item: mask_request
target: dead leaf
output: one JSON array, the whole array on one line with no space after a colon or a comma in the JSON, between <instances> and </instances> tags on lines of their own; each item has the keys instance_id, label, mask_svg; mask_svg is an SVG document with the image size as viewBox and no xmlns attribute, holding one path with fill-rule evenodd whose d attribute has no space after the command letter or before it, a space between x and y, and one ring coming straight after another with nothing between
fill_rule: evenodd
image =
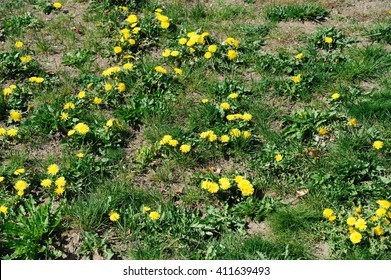
<instances>
[{"instance_id":1,"label":"dead leaf","mask_svg":"<svg viewBox=\"0 0 391 280\"><path fill-rule=\"evenodd\" d=\"M305 195L309 192L309 189L300 189L302 190L297 190L296 193L296 197L299 198Z\"/></svg>"}]
</instances>

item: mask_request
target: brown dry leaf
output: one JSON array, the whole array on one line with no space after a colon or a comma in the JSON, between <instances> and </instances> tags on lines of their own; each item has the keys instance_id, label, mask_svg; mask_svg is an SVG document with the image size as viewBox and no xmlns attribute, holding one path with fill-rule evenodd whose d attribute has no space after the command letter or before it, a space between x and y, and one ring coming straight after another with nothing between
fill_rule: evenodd
<instances>
[{"instance_id":1,"label":"brown dry leaf","mask_svg":"<svg viewBox=\"0 0 391 280\"><path fill-rule=\"evenodd\" d=\"M302 190L297 190L296 193L296 197L299 198L305 195L309 192L309 189L300 189Z\"/></svg>"}]
</instances>

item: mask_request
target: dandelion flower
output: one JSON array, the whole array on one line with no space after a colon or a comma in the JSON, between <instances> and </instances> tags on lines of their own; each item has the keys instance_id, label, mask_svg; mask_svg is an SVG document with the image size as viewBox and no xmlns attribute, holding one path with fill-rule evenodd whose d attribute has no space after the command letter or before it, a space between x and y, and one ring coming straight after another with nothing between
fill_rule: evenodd
<instances>
[{"instance_id":1,"label":"dandelion flower","mask_svg":"<svg viewBox=\"0 0 391 280\"><path fill-rule=\"evenodd\" d=\"M23 46L23 42L19 41L18 40L15 44L15 47L18 48L22 48Z\"/></svg>"},{"instance_id":2,"label":"dandelion flower","mask_svg":"<svg viewBox=\"0 0 391 280\"><path fill-rule=\"evenodd\" d=\"M94 104L98 105L102 104L102 98L96 97L95 97L93 101Z\"/></svg>"},{"instance_id":3,"label":"dandelion flower","mask_svg":"<svg viewBox=\"0 0 391 280\"><path fill-rule=\"evenodd\" d=\"M357 219L357 220L355 224L355 228L359 229L361 231L365 230L367 228L366 221L364 219L361 218Z\"/></svg>"},{"instance_id":4,"label":"dandelion flower","mask_svg":"<svg viewBox=\"0 0 391 280\"><path fill-rule=\"evenodd\" d=\"M208 51L212 53L213 53L217 51L217 46L215 45L211 45L208 47Z\"/></svg>"},{"instance_id":5,"label":"dandelion flower","mask_svg":"<svg viewBox=\"0 0 391 280\"><path fill-rule=\"evenodd\" d=\"M180 75L184 72L182 70L178 68L174 68L175 73L179 75Z\"/></svg>"},{"instance_id":6,"label":"dandelion flower","mask_svg":"<svg viewBox=\"0 0 391 280\"><path fill-rule=\"evenodd\" d=\"M168 21L162 21L160 27L161 25L161 28L165 29L169 28L170 24Z\"/></svg>"},{"instance_id":7,"label":"dandelion flower","mask_svg":"<svg viewBox=\"0 0 391 280\"><path fill-rule=\"evenodd\" d=\"M245 121L250 121L252 119L252 115L248 113L245 113L242 115L242 119Z\"/></svg>"},{"instance_id":8,"label":"dandelion flower","mask_svg":"<svg viewBox=\"0 0 391 280\"><path fill-rule=\"evenodd\" d=\"M138 20L137 16L133 14L132 14L130 15L129 15L125 21L126 21L130 24L136 23Z\"/></svg>"},{"instance_id":9,"label":"dandelion flower","mask_svg":"<svg viewBox=\"0 0 391 280\"><path fill-rule=\"evenodd\" d=\"M177 57L179 55L179 51L173 51L169 54L173 57Z\"/></svg>"},{"instance_id":10,"label":"dandelion flower","mask_svg":"<svg viewBox=\"0 0 391 280\"><path fill-rule=\"evenodd\" d=\"M208 51L208 52L205 53L204 56L206 59L210 59L212 57L212 53Z\"/></svg>"},{"instance_id":11,"label":"dandelion flower","mask_svg":"<svg viewBox=\"0 0 391 280\"><path fill-rule=\"evenodd\" d=\"M109 91L114 87L110 84L105 84L105 90L107 91Z\"/></svg>"},{"instance_id":12,"label":"dandelion flower","mask_svg":"<svg viewBox=\"0 0 391 280\"><path fill-rule=\"evenodd\" d=\"M296 75L298 76L292 76L291 78L294 83L300 83L301 81L301 74Z\"/></svg>"},{"instance_id":13,"label":"dandelion flower","mask_svg":"<svg viewBox=\"0 0 391 280\"><path fill-rule=\"evenodd\" d=\"M52 180L50 179L45 179L41 181L40 185L43 187L48 187L52 184Z\"/></svg>"},{"instance_id":14,"label":"dandelion flower","mask_svg":"<svg viewBox=\"0 0 391 280\"><path fill-rule=\"evenodd\" d=\"M109 219L114 222L118 220L119 220L120 216L118 212L114 211L110 211L109 214Z\"/></svg>"},{"instance_id":15,"label":"dandelion flower","mask_svg":"<svg viewBox=\"0 0 391 280\"><path fill-rule=\"evenodd\" d=\"M251 136L251 132L247 131L243 131L242 135L244 139L246 139L250 137Z\"/></svg>"},{"instance_id":16,"label":"dandelion flower","mask_svg":"<svg viewBox=\"0 0 391 280\"><path fill-rule=\"evenodd\" d=\"M391 203L389 201L385 200L377 200L376 203L382 207L386 209L390 208L391 207Z\"/></svg>"},{"instance_id":17,"label":"dandelion flower","mask_svg":"<svg viewBox=\"0 0 391 280\"><path fill-rule=\"evenodd\" d=\"M327 208L323 211L323 215L326 219L327 218L331 217L334 213L335 212L331 209Z\"/></svg>"},{"instance_id":18,"label":"dandelion flower","mask_svg":"<svg viewBox=\"0 0 391 280\"><path fill-rule=\"evenodd\" d=\"M228 97L231 99L235 99L239 96L238 95L237 93L231 93L231 95L230 93Z\"/></svg>"},{"instance_id":19,"label":"dandelion flower","mask_svg":"<svg viewBox=\"0 0 391 280\"><path fill-rule=\"evenodd\" d=\"M4 176L0 176L0 183L4 181L5 177Z\"/></svg>"},{"instance_id":20,"label":"dandelion flower","mask_svg":"<svg viewBox=\"0 0 391 280\"><path fill-rule=\"evenodd\" d=\"M7 135L11 137L15 137L18 133L18 130L14 128L12 128L7 131Z\"/></svg>"},{"instance_id":21,"label":"dandelion flower","mask_svg":"<svg viewBox=\"0 0 391 280\"><path fill-rule=\"evenodd\" d=\"M60 119L64 121L68 120L69 115L68 114L68 113L63 112L62 114L61 112Z\"/></svg>"},{"instance_id":22,"label":"dandelion flower","mask_svg":"<svg viewBox=\"0 0 391 280\"><path fill-rule=\"evenodd\" d=\"M180 151L183 153L187 153L191 150L191 146L186 144L184 144L180 146Z\"/></svg>"},{"instance_id":23,"label":"dandelion flower","mask_svg":"<svg viewBox=\"0 0 391 280\"><path fill-rule=\"evenodd\" d=\"M233 59L237 58L237 52L234 50L229 50L227 56L228 54L228 58L231 60L235 60Z\"/></svg>"},{"instance_id":24,"label":"dandelion flower","mask_svg":"<svg viewBox=\"0 0 391 280\"><path fill-rule=\"evenodd\" d=\"M47 169L47 173L51 175L56 175L59 171L59 166L56 164L52 164L48 166Z\"/></svg>"},{"instance_id":25,"label":"dandelion flower","mask_svg":"<svg viewBox=\"0 0 391 280\"><path fill-rule=\"evenodd\" d=\"M85 98L86 92L84 91L80 91L78 94L78 98L82 99Z\"/></svg>"},{"instance_id":26,"label":"dandelion flower","mask_svg":"<svg viewBox=\"0 0 391 280\"><path fill-rule=\"evenodd\" d=\"M75 157L80 158L82 158L86 155L83 153L79 153L75 155L77 156Z\"/></svg>"},{"instance_id":27,"label":"dandelion flower","mask_svg":"<svg viewBox=\"0 0 391 280\"><path fill-rule=\"evenodd\" d=\"M175 147L180 143L176 140L174 139L171 140L169 140L168 143L170 146Z\"/></svg>"},{"instance_id":28,"label":"dandelion flower","mask_svg":"<svg viewBox=\"0 0 391 280\"><path fill-rule=\"evenodd\" d=\"M386 212L386 209L382 208L380 208L376 210L376 215L379 217L381 217L386 214L387 210Z\"/></svg>"},{"instance_id":29,"label":"dandelion flower","mask_svg":"<svg viewBox=\"0 0 391 280\"><path fill-rule=\"evenodd\" d=\"M3 92L4 96L7 96L11 94L12 93L12 89L10 88L6 88L2 90L4 91Z\"/></svg>"},{"instance_id":30,"label":"dandelion flower","mask_svg":"<svg viewBox=\"0 0 391 280\"><path fill-rule=\"evenodd\" d=\"M228 110L230 108L230 104L226 102L220 104L220 108L224 110Z\"/></svg>"},{"instance_id":31,"label":"dandelion flower","mask_svg":"<svg viewBox=\"0 0 391 280\"><path fill-rule=\"evenodd\" d=\"M144 206L143 209L144 212L148 212L152 209L150 207Z\"/></svg>"},{"instance_id":32,"label":"dandelion flower","mask_svg":"<svg viewBox=\"0 0 391 280\"><path fill-rule=\"evenodd\" d=\"M58 178L57 178L55 182L55 185L58 187L64 187L66 185L66 181L64 177L62 176Z\"/></svg>"},{"instance_id":33,"label":"dandelion flower","mask_svg":"<svg viewBox=\"0 0 391 280\"><path fill-rule=\"evenodd\" d=\"M8 211L8 208L6 206L2 205L0 207L0 212L4 214L5 215L7 215Z\"/></svg>"},{"instance_id":34,"label":"dandelion flower","mask_svg":"<svg viewBox=\"0 0 391 280\"><path fill-rule=\"evenodd\" d=\"M165 49L162 54L163 57L169 57L171 53L172 52L168 49Z\"/></svg>"},{"instance_id":35,"label":"dandelion flower","mask_svg":"<svg viewBox=\"0 0 391 280\"><path fill-rule=\"evenodd\" d=\"M373 145L373 149L374 148L378 150L382 148L383 148L384 144L382 141L376 140L378 141L374 141Z\"/></svg>"},{"instance_id":36,"label":"dandelion flower","mask_svg":"<svg viewBox=\"0 0 391 280\"><path fill-rule=\"evenodd\" d=\"M351 119L349 119L348 122L349 126L356 127L357 127L357 119L353 118Z\"/></svg>"},{"instance_id":37,"label":"dandelion flower","mask_svg":"<svg viewBox=\"0 0 391 280\"><path fill-rule=\"evenodd\" d=\"M230 182L228 178L224 177L219 179L220 188L223 190L228 190L226 189L230 188Z\"/></svg>"},{"instance_id":38,"label":"dandelion flower","mask_svg":"<svg viewBox=\"0 0 391 280\"><path fill-rule=\"evenodd\" d=\"M303 53L300 53L296 55L296 58L300 60L303 58Z\"/></svg>"},{"instance_id":39,"label":"dandelion flower","mask_svg":"<svg viewBox=\"0 0 391 280\"><path fill-rule=\"evenodd\" d=\"M7 131L5 128L0 127L0 136L5 135L6 135Z\"/></svg>"},{"instance_id":40,"label":"dandelion flower","mask_svg":"<svg viewBox=\"0 0 391 280\"><path fill-rule=\"evenodd\" d=\"M213 182L211 182L208 187L207 189L209 193L217 193L219 189L219 185L217 183Z\"/></svg>"},{"instance_id":41,"label":"dandelion flower","mask_svg":"<svg viewBox=\"0 0 391 280\"><path fill-rule=\"evenodd\" d=\"M126 85L123 83L119 83L117 87L118 91L123 92L126 90Z\"/></svg>"},{"instance_id":42,"label":"dandelion flower","mask_svg":"<svg viewBox=\"0 0 391 280\"><path fill-rule=\"evenodd\" d=\"M89 132L90 130L90 129L87 124L81 123L79 123L75 125L74 130L78 132L78 133L83 135Z\"/></svg>"},{"instance_id":43,"label":"dandelion flower","mask_svg":"<svg viewBox=\"0 0 391 280\"><path fill-rule=\"evenodd\" d=\"M254 190L253 185L247 180L243 179L238 183L238 187L241 191L243 196L248 196L253 194Z\"/></svg>"},{"instance_id":44,"label":"dandelion flower","mask_svg":"<svg viewBox=\"0 0 391 280\"><path fill-rule=\"evenodd\" d=\"M75 109L75 104L70 102L69 102L65 104L63 108L64 110L71 109Z\"/></svg>"},{"instance_id":45,"label":"dandelion flower","mask_svg":"<svg viewBox=\"0 0 391 280\"><path fill-rule=\"evenodd\" d=\"M241 131L239 129L235 128L230 130L230 135L236 138L240 136L241 135Z\"/></svg>"},{"instance_id":46,"label":"dandelion flower","mask_svg":"<svg viewBox=\"0 0 391 280\"><path fill-rule=\"evenodd\" d=\"M118 54L122 52L122 48L119 46L115 46L114 49L113 49L116 54Z\"/></svg>"},{"instance_id":47,"label":"dandelion flower","mask_svg":"<svg viewBox=\"0 0 391 280\"><path fill-rule=\"evenodd\" d=\"M220 141L223 143L225 143L229 142L230 138L228 135L223 135L220 137Z\"/></svg>"},{"instance_id":48,"label":"dandelion flower","mask_svg":"<svg viewBox=\"0 0 391 280\"><path fill-rule=\"evenodd\" d=\"M167 74L167 70L165 68L161 66L156 66L155 69L156 71L163 74Z\"/></svg>"},{"instance_id":49,"label":"dandelion flower","mask_svg":"<svg viewBox=\"0 0 391 280\"><path fill-rule=\"evenodd\" d=\"M128 70L129 70L133 68L133 64L131 63L127 63L123 65L123 69Z\"/></svg>"},{"instance_id":50,"label":"dandelion flower","mask_svg":"<svg viewBox=\"0 0 391 280\"><path fill-rule=\"evenodd\" d=\"M334 100L336 100L340 98L340 94L339 93L335 93L331 95L331 98Z\"/></svg>"},{"instance_id":51,"label":"dandelion flower","mask_svg":"<svg viewBox=\"0 0 391 280\"><path fill-rule=\"evenodd\" d=\"M16 110L12 110L10 113L10 117L12 121L16 122L20 122L22 117L22 116L21 112Z\"/></svg>"},{"instance_id":52,"label":"dandelion flower","mask_svg":"<svg viewBox=\"0 0 391 280\"><path fill-rule=\"evenodd\" d=\"M75 131L76 130L69 130L67 134L69 136L70 136L74 135Z\"/></svg>"},{"instance_id":53,"label":"dandelion flower","mask_svg":"<svg viewBox=\"0 0 391 280\"><path fill-rule=\"evenodd\" d=\"M326 42L324 43L331 44L333 41L334 40L330 37L325 37L324 41Z\"/></svg>"},{"instance_id":54,"label":"dandelion flower","mask_svg":"<svg viewBox=\"0 0 391 280\"><path fill-rule=\"evenodd\" d=\"M279 162L280 161L284 158L283 157L281 154L277 154L275 157L275 161Z\"/></svg>"},{"instance_id":55,"label":"dandelion flower","mask_svg":"<svg viewBox=\"0 0 391 280\"><path fill-rule=\"evenodd\" d=\"M377 226L373 228L375 235L382 236L380 235L384 235L385 231L382 229L380 225L377 225Z\"/></svg>"},{"instance_id":56,"label":"dandelion flower","mask_svg":"<svg viewBox=\"0 0 391 280\"><path fill-rule=\"evenodd\" d=\"M56 3L53 3L53 7L56 9L61 9L62 8L62 4L58 2L54 2Z\"/></svg>"},{"instance_id":57,"label":"dandelion flower","mask_svg":"<svg viewBox=\"0 0 391 280\"><path fill-rule=\"evenodd\" d=\"M356 222L356 219L353 217L349 217L346 222L348 222L346 223L350 226L354 226Z\"/></svg>"},{"instance_id":58,"label":"dandelion flower","mask_svg":"<svg viewBox=\"0 0 391 280\"><path fill-rule=\"evenodd\" d=\"M158 220L160 218L160 214L158 212L154 211L150 213L149 216L152 220Z\"/></svg>"},{"instance_id":59,"label":"dandelion flower","mask_svg":"<svg viewBox=\"0 0 391 280\"><path fill-rule=\"evenodd\" d=\"M353 244L355 244L359 243L362 239L362 235L358 232L354 231L356 232L351 233L350 235L350 239Z\"/></svg>"},{"instance_id":60,"label":"dandelion flower","mask_svg":"<svg viewBox=\"0 0 391 280\"><path fill-rule=\"evenodd\" d=\"M323 135L327 134L327 130L325 128L321 127L318 132L319 132L319 134Z\"/></svg>"},{"instance_id":61,"label":"dandelion flower","mask_svg":"<svg viewBox=\"0 0 391 280\"><path fill-rule=\"evenodd\" d=\"M19 180L15 183L14 188L18 191L23 191L28 188L28 183L26 181L22 180Z\"/></svg>"},{"instance_id":62,"label":"dandelion flower","mask_svg":"<svg viewBox=\"0 0 391 280\"><path fill-rule=\"evenodd\" d=\"M178 41L180 45L185 45L187 43L187 39L185 38L180 38Z\"/></svg>"},{"instance_id":63,"label":"dandelion flower","mask_svg":"<svg viewBox=\"0 0 391 280\"><path fill-rule=\"evenodd\" d=\"M329 221L332 222L335 220L336 220L336 216L334 215L329 217Z\"/></svg>"}]
</instances>

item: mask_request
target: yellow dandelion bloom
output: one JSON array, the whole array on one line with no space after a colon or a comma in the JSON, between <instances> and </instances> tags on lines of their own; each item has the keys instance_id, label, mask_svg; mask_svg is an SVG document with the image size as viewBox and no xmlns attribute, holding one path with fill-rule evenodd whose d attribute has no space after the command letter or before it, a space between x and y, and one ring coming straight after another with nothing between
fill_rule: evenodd
<instances>
[{"instance_id":1,"label":"yellow dandelion bloom","mask_svg":"<svg viewBox=\"0 0 391 280\"><path fill-rule=\"evenodd\" d=\"M68 113L63 112L62 114L61 112L60 119L64 121L68 120L69 116Z\"/></svg>"},{"instance_id":2,"label":"yellow dandelion bloom","mask_svg":"<svg viewBox=\"0 0 391 280\"><path fill-rule=\"evenodd\" d=\"M361 242L362 238L362 235L358 232L354 232L350 234L350 239L353 244L357 244L357 243Z\"/></svg>"},{"instance_id":3,"label":"yellow dandelion bloom","mask_svg":"<svg viewBox=\"0 0 391 280\"><path fill-rule=\"evenodd\" d=\"M163 67L161 66L157 66L155 67L155 71L156 71L163 74L167 74L167 70Z\"/></svg>"},{"instance_id":4,"label":"yellow dandelion bloom","mask_svg":"<svg viewBox=\"0 0 391 280\"><path fill-rule=\"evenodd\" d=\"M62 176L58 178L57 178L55 182L55 185L58 187L64 187L66 185L66 181L64 177Z\"/></svg>"},{"instance_id":5,"label":"yellow dandelion bloom","mask_svg":"<svg viewBox=\"0 0 391 280\"><path fill-rule=\"evenodd\" d=\"M294 83L300 83L301 81L301 74L296 75L298 76L292 76L291 78Z\"/></svg>"},{"instance_id":6,"label":"yellow dandelion bloom","mask_svg":"<svg viewBox=\"0 0 391 280\"><path fill-rule=\"evenodd\" d=\"M78 133L83 135L89 132L90 130L90 129L87 124L81 123L79 123L75 125L74 130L78 132Z\"/></svg>"},{"instance_id":7,"label":"yellow dandelion bloom","mask_svg":"<svg viewBox=\"0 0 391 280\"><path fill-rule=\"evenodd\" d=\"M146 206L144 206L143 209L144 212L148 212L152 209L150 207Z\"/></svg>"},{"instance_id":8,"label":"yellow dandelion bloom","mask_svg":"<svg viewBox=\"0 0 391 280\"><path fill-rule=\"evenodd\" d=\"M86 92L84 91L80 91L78 94L78 98L82 99L85 98L86 94Z\"/></svg>"},{"instance_id":9,"label":"yellow dandelion bloom","mask_svg":"<svg viewBox=\"0 0 391 280\"><path fill-rule=\"evenodd\" d=\"M75 104L70 102L69 102L65 104L63 108L64 110L71 109L75 109Z\"/></svg>"},{"instance_id":10,"label":"yellow dandelion bloom","mask_svg":"<svg viewBox=\"0 0 391 280\"><path fill-rule=\"evenodd\" d=\"M48 187L52 184L52 180L50 179L45 179L41 181L40 185L43 187Z\"/></svg>"},{"instance_id":11,"label":"yellow dandelion bloom","mask_svg":"<svg viewBox=\"0 0 391 280\"><path fill-rule=\"evenodd\" d=\"M386 209L382 208L380 208L376 210L376 215L379 217L381 217L386 214L387 210L386 212Z\"/></svg>"},{"instance_id":12,"label":"yellow dandelion bloom","mask_svg":"<svg viewBox=\"0 0 391 280\"><path fill-rule=\"evenodd\" d=\"M7 135L11 137L15 137L18 133L18 130L14 128L9 129L7 131Z\"/></svg>"},{"instance_id":13,"label":"yellow dandelion bloom","mask_svg":"<svg viewBox=\"0 0 391 280\"><path fill-rule=\"evenodd\" d=\"M230 188L230 182L228 178L224 177L223 177L219 179L220 188L223 190L226 190Z\"/></svg>"},{"instance_id":14,"label":"yellow dandelion bloom","mask_svg":"<svg viewBox=\"0 0 391 280\"><path fill-rule=\"evenodd\" d=\"M171 51L170 55L173 57L177 57L179 55L179 51Z\"/></svg>"},{"instance_id":15,"label":"yellow dandelion bloom","mask_svg":"<svg viewBox=\"0 0 391 280\"><path fill-rule=\"evenodd\" d=\"M208 187L207 190L208 192L214 194L212 193L217 193L219 189L219 185L217 183L213 182L211 182Z\"/></svg>"},{"instance_id":16,"label":"yellow dandelion bloom","mask_svg":"<svg viewBox=\"0 0 391 280\"><path fill-rule=\"evenodd\" d=\"M242 115L242 119L245 121L250 121L252 119L252 115L248 113L245 113Z\"/></svg>"},{"instance_id":17,"label":"yellow dandelion bloom","mask_svg":"<svg viewBox=\"0 0 391 280\"><path fill-rule=\"evenodd\" d=\"M105 87L104 87L106 91L110 91L113 87L111 84L105 84Z\"/></svg>"},{"instance_id":18,"label":"yellow dandelion bloom","mask_svg":"<svg viewBox=\"0 0 391 280\"><path fill-rule=\"evenodd\" d=\"M346 221L349 226L354 226L356 223L356 219L353 217L349 217Z\"/></svg>"},{"instance_id":19,"label":"yellow dandelion bloom","mask_svg":"<svg viewBox=\"0 0 391 280\"><path fill-rule=\"evenodd\" d=\"M230 138L228 135L223 135L220 137L220 141L223 143L225 143L229 142Z\"/></svg>"},{"instance_id":20,"label":"yellow dandelion bloom","mask_svg":"<svg viewBox=\"0 0 391 280\"><path fill-rule=\"evenodd\" d=\"M118 91L123 92L126 90L126 85L123 83L119 83L117 87Z\"/></svg>"},{"instance_id":21,"label":"yellow dandelion bloom","mask_svg":"<svg viewBox=\"0 0 391 280\"><path fill-rule=\"evenodd\" d=\"M52 164L48 166L47 169L47 173L51 175L56 175L59 171L59 166L56 164Z\"/></svg>"},{"instance_id":22,"label":"yellow dandelion bloom","mask_svg":"<svg viewBox=\"0 0 391 280\"><path fill-rule=\"evenodd\" d=\"M149 216L152 220L157 220L161 218L159 217L161 217L159 213L155 211L154 211L150 213Z\"/></svg>"},{"instance_id":23,"label":"yellow dandelion bloom","mask_svg":"<svg viewBox=\"0 0 391 280\"><path fill-rule=\"evenodd\" d=\"M377 226L373 228L374 232L375 235L379 236L384 235L385 231L382 229L380 225L377 225Z\"/></svg>"},{"instance_id":24,"label":"yellow dandelion bloom","mask_svg":"<svg viewBox=\"0 0 391 280\"><path fill-rule=\"evenodd\" d=\"M243 131L242 135L244 139L246 139L250 137L251 136L251 132L247 131Z\"/></svg>"},{"instance_id":25,"label":"yellow dandelion bloom","mask_svg":"<svg viewBox=\"0 0 391 280\"><path fill-rule=\"evenodd\" d=\"M2 205L0 207L0 212L4 214L5 215L7 215L8 211L8 208L6 206Z\"/></svg>"},{"instance_id":26,"label":"yellow dandelion bloom","mask_svg":"<svg viewBox=\"0 0 391 280\"><path fill-rule=\"evenodd\" d=\"M175 73L179 75L182 75L183 72L182 69L178 68L174 68Z\"/></svg>"},{"instance_id":27,"label":"yellow dandelion bloom","mask_svg":"<svg viewBox=\"0 0 391 280\"><path fill-rule=\"evenodd\" d=\"M80 158L82 158L86 155L83 153L79 153L75 155L77 156L75 157Z\"/></svg>"},{"instance_id":28,"label":"yellow dandelion bloom","mask_svg":"<svg viewBox=\"0 0 391 280\"><path fill-rule=\"evenodd\" d=\"M168 21L162 21L160 27L161 25L161 28L165 29L169 28L170 24Z\"/></svg>"},{"instance_id":29,"label":"yellow dandelion bloom","mask_svg":"<svg viewBox=\"0 0 391 280\"><path fill-rule=\"evenodd\" d=\"M54 4L53 2L53 7L56 9L61 9L62 8L62 4L59 2L55 2Z\"/></svg>"},{"instance_id":30,"label":"yellow dandelion bloom","mask_svg":"<svg viewBox=\"0 0 391 280\"><path fill-rule=\"evenodd\" d=\"M389 201L385 200L377 200L376 203L383 208L387 209L391 207L391 203Z\"/></svg>"},{"instance_id":31,"label":"yellow dandelion bloom","mask_svg":"<svg viewBox=\"0 0 391 280\"><path fill-rule=\"evenodd\" d=\"M349 126L357 127L357 120L354 118L350 119L348 121Z\"/></svg>"},{"instance_id":32,"label":"yellow dandelion bloom","mask_svg":"<svg viewBox=\"0 0 391 280\"><path fill-rule=\"evenodd\" d=\"M253 194L254 190L253 185L247 180L243 179L238 183L238 187L241 191L243 196L248 196Z\"/></svg>"},{"instance_id":33,"label":"yellow dandelion bloom","mask_svg":"<svg viewBox=\"0 0 391 280\"><path fill-rule=\"evenodd\" d=\"M97 105L103 104L101 103L103 102L102 98L96 97L93 99L93 103Z\"/></svg>"},{"instance_id":34,"label":"yellow dandelion bloom","mask_svg":"<svg viewBox=\"0 0 391 280\"><path fill-rule=\"evenodd\" d=\"M160 145L164 145L169 143L170 140L172 140L172 136L170 135L164 135L161 141L160 140Z\"/></svg>"},{"instance_id":35,"label":"yellow dandelion bloom","mask_svg":"<svg viewBox=\"0 0 391 280\"><path fill-rule=\"evenodd\" d=\"M237 176L235 176L234 180L236 183L240 183L243 179L244 181L244 177L239 175Z\"/></svg>"},{"instance_id":36,"label":"yellow dandelion bloom","mask_svg":"<svg viewBox=\"0 0 391 280\"><path fill-rule=\"evenodd\" d=\"M208 101L210 100L205 98L201 100L202 104L203 102L204 104L210 102Z\"/></svg>"},{"instance_id":37,"label":"yellow dandelion bloom","mask_svg":"<svg viewBox=\"0 0 391 280\"><path fill-rule=\"evenodd\" d=\"M26 181L22 180L18 180L14 185L14 188L18 191L23 191L28 188L28 183Z\"/></svg>"},{"instance_id":38,"label":"yellow dandelion bloom","mask_svg":"<svg viewBox=\"0 0 391 280\"><path fill-rule=\"evenodd\" d=\"M125 21L129 23L130 24L136 23L138 20L137 16L133 14L132 14L130 15L129 15Z\"/></svg>"},{"instance_id":39,"label":"yellow dandelion bloom","mask_svg":"<svg viewBox=\"0 0 391 280\"><path fill-rule=\"evenodd\" d=\"M120 218L120 216L118 212L114 211L110 211L109 214L109 219L114 222L119 220Z\"/></svg>"},{"instance_id":40,"label":"yellow dandelion bloom","mask_svg":"<svg viewBox=\"0 0 391 280\"><path fill-rule=\"evenodd\" d=\"M191 146L186 144L184 144L180 146L180 151L183 153L187 153L191 150Z\"/></svg>"},{"instance_id":41,"label":"yellow dandelion bloom","mask_svg":"<svg viewBox=\"0 0 391 280\"><path fill-rule=\"evenodd\" d=\"M326 219L327 218L331 217L334 213L335 212L331 209L327 208L323 211L323 215Z\"/></svg>"},{"instance_id":42,"label":"yellow dandelion bloom","mask_svg":"<svg viewBox=\"0 0 391 280\"><path fill-rule=\"evenodd\" d=\"M228 97L231 99L235 99L239 96L238 95L237 93L231 93L231 95L230 93Z\"/></svg>"},{"instance_id":43,"label":"yellow dandelion bloom","mask_svg":"<svg viewBox=\"0 0 391 280\"><path fill-rule=\"evenodd\" d=\"M224 110L228 110L230 108L230 104L226 102L220 104L220 108Z\"/></svg>"},{"instance_id":44,"label":"yellow dandelion bloom","mask_svg":"<svg viewBox=\"0 0 391 280\"><path fill-rule=\"evenodd\" d=\"M25 169L24 168L20 168L16 170L15 169L14 175L20 175L25 173Z\"/></svg>"},{"instance_id":45,"label":"yellow dandelion bloom","mask_svg":"<svg viewBox=\"0 0 391 280\"><path fill-rule=\"evenodd\" d=\"M165 49L162 54L163 57L169 57L171 53L172 52L168 49Z\"/></svg>"},{"instance_id":46,"label":"yellow dandelion bloom","mask_svg":"<svg viewBox=\"0 0 391 280\"><path fill-rule=\"evenodd\" d=\"M133 68L133 64L131 63L127 63L122 66L124 68L122 69L129 70Z\"/></svg>"},{"instance_id":47,"label":"yellow dandelion bloom","mask_svg":"<svg viewBox=\"0 0 391 280\"><path fill-rule=\"evenodd\" d=\"M229 59L231 60L235 60L233 59L237 58L237 52L234 50L229 50L227 54Z\"/></svg>"},{"instance_id":48,"label":"yellow dandelion bloom","mask_svg":"<svg viewBox=\"0 0 391 280\"><path fill-rule=\"evenodd\" d=\"M275 161L279 162L280 161L284 158L283 157L281 154L277 154L275 157Z\"/></svg>"},{"instance_id":49,"label":"yellow dandelion bloom","mask_svg":"<svg viewBox=\"0 0 391 280\"><path fill-rule=\"evenodd\" d=\"M168 143L170 146L175 147L180 143L176 140L174 139L171 140L169 140Z\"/></svg>"},{"instance_id":50,"label":"yellow dandelion bloom","mask_svg":"<svg viewBox=\"0 0 391 280\"><path fill-rule=\"evenodd\" d=\"M16 122L20 122L22 117L22 116L21 112L16 110L12 110L11 112L10 110L10 117L12 121Z\"/></svg>"},{"instance_id":51,"label":"yellow dandelion bloom","mask_svg":"<svg viewBox=\"0 0 391 280\"><path fill-rule=\"evenodd\" d=\"M339 93L335 93L331 95L331 98L334 100L336 100L340 98L340 94Z\"/></svg>"},{"instance_id":52,"label":"yellow dandelion bloom","mask_svg":"<svg viewBox=\"0 0 391 280\"><path fill-rule=\"evenodd\" d=\"M74 135L75 131L76 130L69 130L67 134L69 136L70 136Z\"/></svg>"},{"instance_id":53,"label":"yellow dandelion bloom","mask_svg":"<svg viewBox=\"0 0 391 280\"><path fill-rule=\"evenodd\" d=\"M180 38L178 41L180 45L185 45L187 43L187 39L185 38Z\"/></svg>"},{"instance_id":54,"label":"yellow dandelion bloom","mask_svg":"<svg viewBox=\"0 0 391 280\"><path fill-rule=\"evenodd\" d=\"M212 53L213 53L217 51L217 46L215 45L211 45L208 47L208 51Z\"/></svg>"},{"instance_id":55,"label":"yellow dandelion bloom","mask_svg":"<svg viewBox=\"0 0 391 280\"><path fill-rule=\"evenodd\" d=\"M361 231L366 229L367 228L366 221L364 219L360 218L356 220L355 224L355 228L359 229Z\"/></svg>"},{"instance_id":56,"label":"yellow dandelion bloom","mask_svg":"<svg viewBox=\"0 0 391 280\"><path fill-rule=\"evenodd\" d=\"M6 88L2 90L4 91L3 92L4 96L7 96L11 94L12 93L12 89L10 88Z\"/></svg>"},{"instance_id":57,"label":"yellow dandelion bloom","mask_svg":"<svg viewBox=\"0 0 391 280\"><path fill-rule=\"evenodd\" d=\"M330 44L334 41L333 40L331 37L325 37L324 39L325 43Z\"/></svg>"},{"instance_id":58,"label":"yellow dandelion bloom","mask_svg":"<svg viewBox=\"0 0 391 280\"><path fill-rule=\"evenodd\" d=\"M239 129L235 128L236 129L231 129L230 131L230 135L236 138L240 136L241 135L241 131Z\"/></svg>"},{"instance_id":59,"label":"yellow dandelion bloom","mask_svg":"<svg viewBox=\"0 0 391 280\"><path fill-rule=\"evenodd\" d=\"M212 53L208 51L208 52L205 53L204 56L206 59L210 59L212 57Z\"/></svg>"},{"instance_id":60,"label":"yellow dandelion bloom","mask_svg":"<svg viewBox=\"0 0 391 280\"><path fill-rule=\"evenodd\" d=\"M19 41L18 40L15 44L15 47L18 48L22 48L23 46L23 42Z\"/></svg>"},{"instance_id":61,"label":"yellow dandelion bloom","mask_svg":"<svg viewBox=\"0 0 391 280\"><path fill-rule=\"evenodd\" d=\"M378 150L382 148L383 148L384 144L382 141L376 140L378 141L374 141L373 144L373 148L377 149Z\"/></svg>"},{"instance_id":62,"label":"yellow dandelion bloom","mask_svg":"<svg viewBox=\"0 0 391 280\"><path fill-rule=\"evenodd\" d=\"M318 134L324 135L328 133L326 132L328 132L325 128L321 127L318 132L320 133Z\"/></svg>"},{"instance_id":63,"label":"yellow dandelion bloom","mask_svg":"<svg viewBox=\"0 0 391 280\"><path fill-rule=\"evenodd\" d=\"M300 60L303 58L303 53L300 53L296 55L296 58Z\"/></svg>"}]
</instances>

